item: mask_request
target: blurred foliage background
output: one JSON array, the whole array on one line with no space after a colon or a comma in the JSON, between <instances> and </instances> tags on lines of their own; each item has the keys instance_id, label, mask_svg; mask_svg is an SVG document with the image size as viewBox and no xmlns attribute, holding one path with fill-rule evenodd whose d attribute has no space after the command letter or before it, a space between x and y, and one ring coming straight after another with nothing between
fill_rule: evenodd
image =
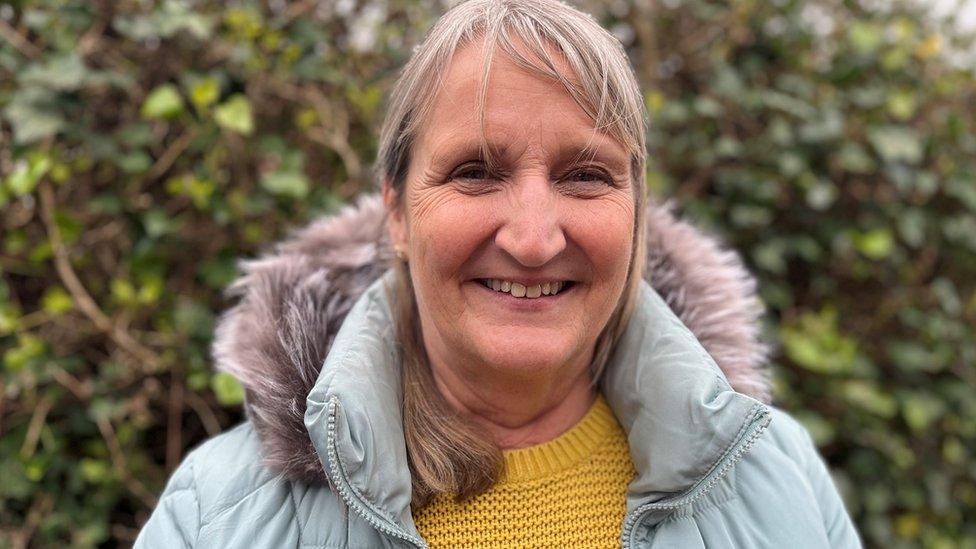
<instances>
[{"instance_id":1,"label":"blurred foliage background","mask_svg":"<svg viewBox=\"0 0 976 549\"><path fill-rule=\"evenodd\" d=\"M369 175L385 96L412 47L446 5L432 0L247 1L31 0L0 5L0 546L110 546L131 544L171 471L191 446L241 420L242 391L234 380L210 371L209 347L216 314L228 306L219 292L234 277L236 258L255 255L291 230L375 187ZM738 249L758 279L768 310L766 337L777 346L775 400L805 422L831 466L864 539L872 547L976 547L976 110L976 68L972 34L916 5L877 0L662 0L636 3L592 0L579 2L625 43L644 87L652 124L649 180L654 196L677 199L683 214Z\"/></svg>"}]
</instances>

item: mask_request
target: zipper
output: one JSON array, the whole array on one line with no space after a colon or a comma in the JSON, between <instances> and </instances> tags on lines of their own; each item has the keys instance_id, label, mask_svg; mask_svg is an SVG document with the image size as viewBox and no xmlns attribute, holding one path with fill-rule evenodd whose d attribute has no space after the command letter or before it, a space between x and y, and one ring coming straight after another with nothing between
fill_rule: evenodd
<instances>
[{"instance_id":1,"label":"zipper","mask_svg":"<svg viewBox=\"0 0 976 549\"><path fill-rule=\"evenodd\" d=\"M731 469L751 447L768 426L771 420L771 415L767 407L758 403L753 409L751 417L745 424L744 434L735 441L722 459L723 463L719 466L715 467L690 489L678 495L659 502L649 503L639 506L627 516L621 537L622 547L633 548L632 536L634 527L647 512L662 510L671 510L692 504L707 494Z\"/></svg>"},{"instance_id":2,"label":"zipper","mask_svg":"<svg viewBox=\"0 0 976 549\"><path fill-rule=\"evenodd\" d=\"M360 494L348 481L342 468L338 453L337 426L337 417L340 407L337 397L333 396L329 400L328 405L327 438L327 446L329 465L327 472L341 499L347 506L351 508L376 530L389 536L406 542L420 549L429 549L424 539L411 535L387 518Z\"/></svg>"}]
</instances>

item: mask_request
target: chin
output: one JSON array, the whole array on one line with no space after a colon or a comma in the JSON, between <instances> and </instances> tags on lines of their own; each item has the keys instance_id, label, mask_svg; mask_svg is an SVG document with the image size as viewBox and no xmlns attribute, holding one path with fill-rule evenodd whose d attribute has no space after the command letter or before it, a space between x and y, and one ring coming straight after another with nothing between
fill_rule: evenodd
<instances>
[{"instance_id":1,"label":"chin","mask_svg":"<svg viewBox=\"0 0 976 549\"><path fill-rule=\"evenodd\" d=\"M563 342L547 339L536 338L510 339L500 343L496 338L490 341L484 342L481 355L485 358L485 363L496 369L511 372L514 376L525 375L530 376L537 373L550 372L556 369L569 367L573 359L579 356L579 352L574 352L575 347Z\"/></svg>"}]
</instances>

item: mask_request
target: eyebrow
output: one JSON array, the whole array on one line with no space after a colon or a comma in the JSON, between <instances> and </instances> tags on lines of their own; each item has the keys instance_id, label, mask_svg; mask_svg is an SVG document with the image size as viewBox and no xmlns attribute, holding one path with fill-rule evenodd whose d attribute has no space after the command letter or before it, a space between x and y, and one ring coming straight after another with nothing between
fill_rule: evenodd
<instances>
[{"instance_id":1,"label":"eyebrow","mask_svg":"<svg viewBox=\"0 0 976 549\"><path fill-rule=\"evenodd\" d=\"M613 151L611 146L601 145L601 141L612 139L610 137L591 139L575 139L569 143L562 144L554 155L557 163L567 164L585 161L594 161L602 163L609 169L622 175L629 173L629 157L626 153L620 154ZM497 139L489 139L483 143L479 136L466 138L449 138L436 145L431 155L434 165L442 167L443 164L459 162L472 159L484 160L484 144L493 158L505 158L511 148L510 142Z\"/></svg>"}]
</instances>

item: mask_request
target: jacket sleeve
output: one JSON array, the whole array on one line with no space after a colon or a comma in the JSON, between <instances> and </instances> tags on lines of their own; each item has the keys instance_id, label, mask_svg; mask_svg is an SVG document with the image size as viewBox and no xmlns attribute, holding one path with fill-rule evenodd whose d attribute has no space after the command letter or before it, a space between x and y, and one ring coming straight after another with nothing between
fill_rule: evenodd
<instances>
[{"instance_id":1,"label":"jacket sleeve","mask_svg":"<svg viewBox=\"0 0 976 549\"><path fill-rule=\"evenodd\" d=\"M152 514L141 530L134 545L134 549L167 548L193 548L196 542L200 522L199 503L194 475L194 459L195 455L191 453L172 475Z\"/></svg>"},{"instance_id":2,"label":"jacket sleeve","mask_svg":"<svg viewBox=\"0 0 976 549\"><path fill-rule=\"evenodd\" d=\"M816 497L824 522L824 526L832 548L861 548L862 544L854 525L834 484L825 461L820 455L808 431L793 419L800 434L802 449L799 464L804 470Z\"/></svg>"}]
</instances>

